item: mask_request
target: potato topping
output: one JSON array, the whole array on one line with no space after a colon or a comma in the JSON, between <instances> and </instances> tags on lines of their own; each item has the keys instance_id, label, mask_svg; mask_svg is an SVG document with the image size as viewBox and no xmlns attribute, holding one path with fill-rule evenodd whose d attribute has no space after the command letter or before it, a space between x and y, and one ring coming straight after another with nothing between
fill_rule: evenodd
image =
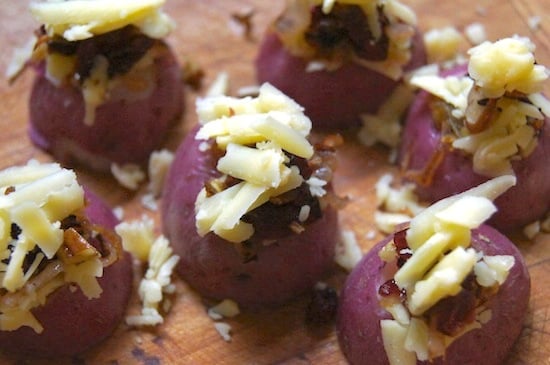
<instances>
[{"instance_id":1,"label":"potato topping","mask_svg":"<svg viewBox=\"0 0 550 365\"><path fill-rule=\"evenodd\" d=\"M266 83L260 87L258 97L235 98L222 95L211 96L197 101L197 111L202 127L197 133L196 138L205 140L214 139L218 148L225 151L225 155L218 160L217 169L224 175L236 179L237 183L212 194L205 187L199 194L196 201L196 213L197 231L201 236L211 231L230 242L242 242L251 237L254 232L253 225L240 219L247 213L276 197L299 187L304 181L298 166L292 163L289 154L305 159L312 157L314 149L307 139L311 126L311 121L304 114L302 108L291 99L272 86Z\"/></svg>"},{"instance_id":2,"label":"potato topping","mask_svg":"<svg viewBox=\"0 0 550 365\"><path fill-rule=\"evenodd\" d=\"M443 77L431 75L416 75L411 78L410 84L423 89L449 105L449 111L442 117L437 117L436 124L451 126L440 130L449 130L453 148L462 150L472 156L473 170L479 174L494 177L513 173L511 161L529 156L537 146L541 125L550 112L550 103L540 92L548 77L546 67L536 64L533 52L535 47L528 38L515 37L502 39L494 43L485 42L469 50L468 75ZM432 110L436 110L436 102L432 102Z\"/></svg>"},{"instance_id":3,"label":"potato topping","mask_svg":"<svg viewBox=\"0 0 550 365\"><path fill-rule=\"evenodd\" d=\"M131 25L137 26L145 34L152 38L161 38L167 36L174 26L173 21L160 9L165 0L120 0L116 1L104 0L70 0L61 2L55 1L37 2L31 3L30 10L33 16L40 22L45 24L47 32L50 36L59 35L69 41L82 40Z\"/></svg>"},{"instance_id":4,"label":"potato topping","mask_svg":"<svg viewBox=\"0 0 550 365\"><path fill-rule=\"evenodd\" d=\"M105 259L102 252L92 244L93 238L102 235L104 244L109 246L112 237L101 228L93 226L81 213L85 205L83 188L78 184L75 173L54 163L46 164L30 161L27 165L8 168L0 173L0 220L0 330L5 331L15 330L22 326L32 327L38 333L43 330L42 326L31 313L32 309L45 303L48 295L67 283L75 283L89 299L96 298L103 292L96 278L103 276L103 268L111 262L112 255L116 256L116 248L108 248Z\"/></svg>"},{"instance_id":5,"label":"potato topping","mask_svg":"<svg viewBox=\"0 0 550 365\"><path fill-rule=\"evenodd\" d=\"M444 355L445 349L452 341L473 328L478 328L488 320L482 300L478 302L474 293L481 292L493 293L506 279L515 262L514 257L509 255L487 256L471 247L471 229L477 228L497 210L491 201L515 184L515 177L505 176L494 179L463 193L443 200L422 211L411 221L408 229L396 233L393 240L381 250L380 256L387 264L395 263L397 270L393 279L382 285L379 291L382 305L394 318L381 321L383 342L391 363L410 364L433 359ZM452 320L440 313L448 313L448 306L460 305L465 314ZM465 289L470 287L477 288L472 291ZM468 313L475 313L470 319ZM399 298L391 299L396 294Z\"/></svg>"},{"instance_id":6,"label":"potato topping","mask_svg":"<svg viewBox=\"0 0 550 365\"><path fill-rule=\"evenodd\" d=\"M290 2L286 10L277 20L274 27L284 45L291 54L310 60L314 66L309 69L325 69L332 70L339 67L345 62L351 61L381 73L393 79L399 79L403 74L403 66L409 62L411 55L410 47L417 15L409 8L397 0L370 0L366 1L350 0L343 1L327 0L296 0Z\"/></svg>"},{"instance_id":7,"label":"potato topping","mask_svg":"<svg viewBox=\"0 0 550 365\"><path fill-rule=\"evenodd\" d=\"M536 64L534 54L535 46L529 39L517 37L505 38L493 43L487 41L469 50L470 59L468 71L478 86L482 88L486 97L495 98L503 96L507 92L520 92L526 95L542 91L542 84L548 77L545 66Z\"/></svg>"}]
</instances>

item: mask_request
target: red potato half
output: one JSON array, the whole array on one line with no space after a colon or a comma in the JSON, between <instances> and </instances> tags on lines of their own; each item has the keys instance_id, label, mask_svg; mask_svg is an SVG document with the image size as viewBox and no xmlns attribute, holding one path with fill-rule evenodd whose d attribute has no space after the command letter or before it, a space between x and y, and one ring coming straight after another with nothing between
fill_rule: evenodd
<instances>
[{"instance_id":1,"label":"red potato half","mask_svg":"<svg viewBox=\"0 0 550 365\"><path fill-rule=\"evenodd\" d=\"M160 147L169 130L179 119L183 111L184 95L181 68L171 50L164 44L160 44L161 51L154 61L153 68L154 82L151 90L135 92L131 83L120 83L111 93L111 98L96 108L94 124L90 126L84 123L85 107L81 89L72 85L58 86L51 83L45 76L44 64L39 65L29 101L30 125L29 133L33 143L52 154L59 161L68 166L81 165L100 171L108 171L112 162L119 164L134 163L141 164L146 162L152 152Z\"/></svg>"},{"instance_id":2,"label":"red potato half","mask_svg":"<svg viewBox=\"0 0 550 365\"><path fill-rule=\"evenodd\" d=\"M176 271L203 296L216 300L231 299L243 307L255 309L261 307L278 305L312 288L333 265L335 244L337 240L337 211L329 207L324 210L321 218L308 225L303 233L283 237L268 245L259 245L256 255L256 259L246 262L234 244L220 238L212 232L201 238L197 233L195 222L195 199L207 180L219 175L215 168L217 159L212 153L199 151L199 146L202 141L194 140L195 131L189 134L178 149L164 188L161 211L163 231L170 241L175 253L181 257ZM281 230L281 227L273 226L274 231Z\"/></svg>"},{"instance_id":3,"label":"red potato half","mask_svg":"<svg viewBox=\"0 0 550 365\"><path fill-rule=\"evenodd\" d=\"M132 266L131 257L127 252L118 261L105 269L102 277L98 281L103 291L99 298L90 300L78 289L73 291L67 284L48 296L46 305L34 309L33 313L45 330L39 334L29 327L22 327L15 331L9 332L0 332L0 342L2 351L17 354L26 358L41 357L56 357L71 356L81 353L106 339L116 328L120 323L125 313L132 290ZM86 194L89 204L86 208L86 212L91 222L113 230L118 221L111 210L96 196L87 190Z\"/></svg>"},{"instance_id":4,"label":"red potato half","mask_svg":"<svg viewBox=\"0 0 550 365\"><path fill-rule=\"evenodd\" d=\"M471 158L459 150L451 150L448 145L442 142L442 133L435 127L429 104L430 96L426 91L420 91L410 108L405 122L399 159L401 168L405 175L405 180L414 181L406 176L412 172L421 171L430 164L430 160L438 150L444 151L442 159L433 174L433 178L429 184L417 184L416 192L421 199L429 202L433 202L466 190L490 179L490 177L474 173ZM511 162L517 179L517 184L495 200L498 210L488 223L502 231L509 231L526 225L544 216L550 209L550 166L547 162L547 158L550 154L550 121L547 117L538 139L538 146L527 158ZM460 66L447 74L452 75L463 75L466 71L465 66Z\"/></svg>"},{"instance_id":5,"label":"red potato half","mask_svg":"<svg viewBox=\"0 0 550 365\"><path fill-rule=\"evenodd\" d=\"M511 241L490 226L482 225L479 229L472 231L472 247L489 255L513 255L516 262L511 269L507 279L500 288L497 294L490 299L487 305L492 312L491 320L478 329L472 330L456 340L447 348L445 359L439 358L430 364L467 365L479 364L492 365L502 364L521 331L528 304L530 292L530 278L523 259L519 251ZM381 319L391 319L390 315L379 304L378 288L385 280L382 276L383 263L377 252L393 238L391 236L376 245L357 265L347 279L342 291L339 306L337 322L337 333L341 349L351 364L387 365L388 361L383 345L380 324ZM427 362L418 362L418 364L427 364Z\"/></svg>"},{"instance_id":6,"label":"red potato half","mask_svg":"<svg viewBox=\"0 0 550 365\"><path fill-rule=\"evenodd\" d=\"M375 114L378 109L391 94L400 81L393 80L375 71L351 62L345 64L336 70L332 71L322 70L307 73L306 68L309 61L292 55L287 51L275 33L269 32L265 35L255 62L258 83L269 82L295 100L305 108L305 114L311 118L314 128L327 130L344 129L360 126L360 114ZM420 67L426 63L426 57L421 34L417 32L413 38L412 55L411 60L404 70L408 71Z\"/></svg>"}]
</instances>

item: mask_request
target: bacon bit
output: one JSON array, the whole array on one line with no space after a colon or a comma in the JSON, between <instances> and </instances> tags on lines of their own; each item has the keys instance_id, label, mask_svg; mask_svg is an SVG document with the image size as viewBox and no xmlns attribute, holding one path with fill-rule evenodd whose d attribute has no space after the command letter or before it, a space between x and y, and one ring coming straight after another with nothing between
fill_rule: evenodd
<instances>
[{"instance_id":1,"label":"bacon bit","mask_svg":"<svg viewBox=\"0 0 550 365\"><path fill-rule=\"evenodd\" d=\"M255 13L255 9L250 8L240 12L231 14L231 19L244 28L244 33L245 39L249 40L253 40L253 27L252 18Z\"/></svg>"},{"instance_id":2,"label":"bacon bit","mask_svg":"<svg viewBox=\"0 0 550 365\"><path fill-rule=\"evenodd\" d=\"M200 90L202 86L202 82L204 78L205 74L204 70L196 63L188 59L182 66L182 70L183 80L184 84L189 85L192 89L196 91Z\"/></svg>"},{"instance_id":3,"label":"bacon bit","mask_svg":"<svg viewBox=\"0 0 550 365\"><path fill-rule=\"evenodd\" d=\"M396 283L394 279L390 279L381 285L378 290L378 293L381 297L386 298L390 297L399 298L400 301L404 301L406 297L406 292L404 289L400 289Z\"/></svg>"},{"instance_id":4,"label":"bacon bit","mask_svg":"<svg viewBox=\"0 0 550 365\"><path fill-rule=\"evenodd\" d=\"M438 144L437 147L430 157L429 161L427 163L422 170L407 170L408 163L404 164L405 173L405 177L413 181L417 184L421 186L431 186L433 183L433 179L436 171L443 161L447 153L449 148L447 143L442 139L442 143ZM405 161L411 160L410 158L406 158Z\"/></svg>"},{"instance_id":5,"label":"bacon bit","mask_svg":"<svg viewBox=\"0 0 550 365\"><path fill-rule=\"evenodd\" d=\"M470 133L479 133L487 129L491 121L494 117L497 111L497 103L498 99L485 99L478 101L478 105L484 106L481 113L474 122L470 122L466 117L466 127Z\"/></svg>"},{"instance_id":6,"label":"bacon bit","mask_svg":"<svg viewBox=\"0 0 550 365\"><path fill-rule=\"evenodd\" d=\"M235 247L239 253L242 258L244 264L245 263L246 263L257 260L257 254L258 248L256 244L249 240L250 241L246 241L239 243L235 244Z\"/></svg>"},{"instance_id":7,"label":"bacon bit","mask_svg":"<svg viewBox=\"0 0 550 365\"><path fill-rule=\"evenodd\" d=\"M69 228L64 231L64 243L57 253L62 262L66 263L77 264L87 260L93 257L99 257L100 255L98 251L81 235L73 228Z\"/></svg>"},{"instance_id":8,"label":"bacon bit","mask_svg":"<svg viewBox=\"0 0 550 365\"><path fill-rule=\"evenodd\" d=\"M230 107L229 110L229 117L232 117L236 115L234 114L236 114L234 109Z\"/></svg>"},{"instance_id":9,"label":"bacon bit","mask_svg":"<svg viewBox=\"0 0 550 365\"><path fill-rule=\"evenodd\" d=\"M340 134L331 134L327 136L326 136L321 143L321 147L322 146L326 148L336 149L338 147L342 146L344 142L344 137Z\"/></svg>"},{"instance_id":10,"label":"bacon bit","mask_svg":"<svg viewBox=\"0 0 550 365\"><path fill-rule=\"evenodd\" d=\"M402 230L394 233L394 244L396 249L397 257L397 267L402 267L408 260L412 255L410 249L406 240L406 230Z\"/></svg>"},{"instance_id":11,"label":"bacon bit","mask_svg":"<svg viewBox=\"0 0 550 365\"><path fill-rule=\"evenodd\" d=\"M8 187L7 187L4 193L4 195L8 195L14 192L15 192L16 189L15 186L10 186Z\"/></svg>"},{"instance_id":12,"label":"bacon bit","mask_svg":"<svg viewBox=\"0 0 550 365\"><path fill-rule=\"evenodd\" d=\"M294 221L290 223L289 227L294 233L299 234L305 231L305 230L304 226L299 223L295 221Z\"/></svg>"}]
</instances>

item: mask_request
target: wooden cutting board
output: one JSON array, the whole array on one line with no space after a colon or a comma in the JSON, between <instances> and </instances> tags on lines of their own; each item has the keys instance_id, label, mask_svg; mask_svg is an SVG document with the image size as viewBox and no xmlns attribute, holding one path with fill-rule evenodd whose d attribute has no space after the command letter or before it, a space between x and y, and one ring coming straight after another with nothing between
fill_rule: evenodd
<instances>
[{"instance_id":1,"label":"wooden cutting board","mask_svg":"<svg viewBox=\"0 0 550 365\"><path fill-rule=\"evenodd\" d=\"M308 300L306 295L281 308L257 313L246 313L225 321L232 326L232 340L225 342L214 328L214 321L206 315L207 305L180 280L176 279L178 291L173 300L173 306L163 325L147 330L129 328L122 324L110 339L84 355L72 360L43 362L47 364L288 364L345 364L332 327L312 328L304 325L304 315ZM192 60L206 72L202 90L187 90L187 110L181 125L165 145L174 150L182 137L196 121L193 102L222 70L229 73L232 91L254 83L253 60L265 26L283 9L284 1L238 0L172 0L164 7L179 25L168 40L181 61ZM550 11L546 0L517 0L513 1L467 0L446 1L432 0L408 0L409 4L416 10L421 30L452 25L461 30L470 23L479 22L484 25L491 40L517 33L531 38L538 47L536 53L539 63L550 66ZM374 184L383 173L397 173L397 169L387 163L388 151L382 148L366 148L358 144L352 134L346 134L344 147L339 151L340 166L336 180L336 189L339 194L351 197L351 204L342 211L342 228L354 230L362 249L366 252L381 236L376 230L371 216L374 210ZM547 282L550 271L550 235L539 235L534 241L528 242L519 238L515 239L527 261L532 280L532 291L529 310L522 334L507 364L550 364L550 287ZM32 157L46 162L52 159L31 145L27 136L27 101L33 73L27 72L11 87L3 79L0 84L0 168L24 163ZM19 1L0 0L0 38L3 50L0 54L0 69L4 71L14 48L21 46L38 26L26 11L29 0ZM158 213L145 211L138 200L143 191L130 192L119 186L109 176L95 176L79 170L81 180L102 195L112 206L124 206L127 220L138 218L144 213L153 216L158 224ZM234 21L234 14L245 14L253 12L250 38L244 36L243 27ZM338 272L325 280L331 285L339 288L346 274ZM527 25L532 16L540 16L540 27L533 31ZM135 294L128 312L135 314L139 307ZM23 363L0 355L0 364ZM29 358L28 363L42 363Z\"/></svg>"}]
</instances>

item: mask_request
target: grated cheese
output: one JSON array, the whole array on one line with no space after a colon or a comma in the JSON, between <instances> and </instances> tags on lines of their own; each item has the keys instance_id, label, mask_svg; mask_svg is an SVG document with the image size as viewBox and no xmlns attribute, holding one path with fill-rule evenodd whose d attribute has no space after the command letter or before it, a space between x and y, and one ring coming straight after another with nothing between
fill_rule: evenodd
<instances>
[{"instance_id":1,"label":"grated cheese","mask_svg":"<svg viewBox=\"0 0 550 365\"><path fill-rule=\"evenodd\" d=\"M379 178L375 186L377 203L377 209L374 214L374 221L377 228L384 233L393 233L398 225L410 221L416 215L426 208L425 206L419 203L419 198L414 194L414 184L406 184L397 188L392 187L393 177L391 174L385 174Z\"/></svg>"},{"instance_id":2,"label":"grated cheese","mask_svg":"<svg viewBox=\"0 0 550 365\"><path fill-rule=\"evenodd\" d=\"M166 176L174 158L174 154L170 151L164 149L159 151L155 151L151 154L149 158L148 169L148 173L149 179L148 190L154 198L160 197Z\"/></svg>"},{"instance_id":3,"label":"grated cheese","mask_svg":"<svg viewBox=\"0 0 550 365\"><path fill-rule=\"evenodd\" d=\"M111 163L111 172L119 184L124 187L131 190L137 190L140 184L145 178L145 174L139 166L135 164L126 164L121 166L116 163Z\"/></svg>"},{"instance_id":4,"label":"grated cheese","mask_svg":"<svg viewBox=\"0 0 550 365\"><path fill-rule=\"evenodd\" d=\"M208 314L212 319L217 320L224 318L231 318L236 316L241 313L237 303L230 299L225 299L216 305L208 309Z\"/></svg>"},{"instance_id":5,"label":"grated cheese","mask_svg":"<svg viewBox=\"0 0 550 365\"><path fill-rule=\"evenodd\" d=\"M400 143L402 127L401 120L405 112L414 98L414 93L412 89L404 85L398 85L390 96L380 107L376 114L367 114L361 115L362 126L358 134L358 138L361 143L367 146L372 146L379 142L391 148L396 148Z\"/></svg>"},{"instance_id":6,"label":"grated cheese","mask_svg":"<svg viewBox=\"0 0 550 365\"><path fill-rule=\"evenodd\" d=\"M152 38L161 38L167 36L174 27L174 22L160 9L165 0L119 0L115 2L108 0L95 0L91 1L79 0L60 1L53 1L33 2L30 6L31 14L40 22L45 24L48 35L52 36L57 35L64 37L67 41L74 41L81 40L122 28L128 25L135 25L145 34Z\"/></svg>"},{"instance_id":7,"label":"grated cheese","mask_svg":"<svg viewBox=\"0 0 550 365\"><path fill-rule=\"evenodd\" d=\"M343 230L340 235L340 238L337 243L335 249L335 262L340 266L346 270L350 272L355 266L359 262L363 255L360 247L359 246L354 232L350 230Z\"/></svg>"},{"instance_id":8,"label":"grated cheese","mask_svg":"<svg viewBox=\"0 0 550 365\"><path fill-rule=\"evenodd\" d=\"M74 172L63 168L57 163L43 164L31 160L26 165L10 167L0 172L0 191L4 192L0 197L0 257L2 261L0 268L0 282L1 286L0 305L0 331L12 331L24 326L30 327L37 333L43 332L43 328L30 311L46 302L48 296L58 288L68 284L76 284L89 299L99 297L102 291L97 281L103 274L103 265L96 250L88 247L85 254L79 255L79 261L66 261L61 254L65 238L60 222L67 217L84 209L84 190L78 183ZM34 281L40 267L40 274L47 271L50 279L43 282ZM12 225L16 225L20 231L15 238L11 236ZM24 260L29 257L33 258L30 266L24 270ZM32 257L28 256L36 247L39 251Z\"/></svg>"},{"instance_id":9,"label":"grated cheese","mask_svg":"<svg viewBox=\"0 0 550 365\"><path fill-rule=\"evenodd\" d=\"M469 42L474 45L478 45L482 43L487 40L487 36L486 34L485 27L480 23L477 22L475 23L470 24L464 28L464 33Z\"/></svg>"},{"instance_id":10,"label":"grated cheese","mask_svg":"<svg viewBox=\"0 0 550 365\"><path fill-rule=\"evenodd\" d=\"M288 160L285 151L307 159L313 155L313 147L306 138L311 128L311 122L297 103L272 86L266 83L261 86L256 97L235 98L222 95L211 96L197 100L197 112L201 126L195 137L199 140L215 140L217 146L225 151L225 155L218 160L217 169L226 176L231 176L243 181L208 197L204 188L197 197L195 205L197 231L201 236L211 231L230 242L241 242L252 236L254 229L251 224L242 222L241 217L248 212L266 202L272 197L277 196L300 186L304 181L297 166L287 166ZM321 188L326 182L318 179L314 182Z\"/></svg>"},{"instance_id":11,"label":"grated cheese","mask_svg":"<svg viewBox=\"0 0 550 365\"><path fill-rule=\"evenodd\" d=\"M534 47L529 38L514 37L505 38L493 43L486 41L469 50L468 76L452 76L442 77L434 75L415 74L410 79L409 83L438 97L453 107L452 116L463 121L464 126L455 132L455 138L452 143L453 148L461 150L472 156L473 168L476 173L491 177L513 174L511 160L528 157L538 144L537 121L542 121L550 112L550 103L540 92L548 76L546 67L536 64L533 53ZM472 132L470 126L475 126L489 106L480 101L491 99L496 101L495 111L488 110L491 120L480 130ZM517 93L525 94L525 98L516 97Z\"/></svg>"},{"instance_id":12,"label":"grated cheese","mask_svg":"<svg viewBox=\"0 0 550 365\"><path fill-rule=\"evenodd\" d=\"M439 29L432 29L424 33L424 43L427 55L428 63L439 63L455 59L459 53L464 40L463 36L460 33L455 27L449 26Z\"/></svg>"},{"instance_id":13,"label":"grated cheese","mask_svg":"<svg viewBox=\"0 0 550 365\"><path fill-rule=\"evenodd\" d=\"M224 341L229 342L231 341L231 331L232 329L230 325L224 322L214 322L214 327L216 330L224 340Z\"/></svg>"},{"instance_id":14,"label":"grated cheese","mask_svg":"<svg viewBox=\"0 0 550 365\"><path fill-rule=\"evenodd\" d=\"M126 323L133 326L152 326L163 323L164 319L159 311L170 309L170 304L164 294L174 293L174 288L171 282L172 273L179 260L179 255L173 255L169 242L164 236L154 237L154 224L151 218L144 215L140 221L123 222L115 227L115 231L121 236L124 249L128 251L141 261L147 263L147 270L139 285L138 293L142 304L141 314L135 315L126 316Z\"/></svg>"},{"instance_id":15,"label":"grated cheese","mask_svg":"<svg viewBox=\"0 0 550 365\"><path fill-rule=\"evenodd\" d=\"M493 214L496 210L492 201L515 183L515 177L501 177L487 182L461 194L442 200L426 209L413 219L407 232L408 251L411 255L395 274L394 279L399 288L407 292L407 298L404 303L405 309L390 303L386 309L392 315L392 319L381 320L382 334L384 346L391 361L402 364L415 364L419 361L429 361L444 355L446 347L463 334L475 328L479 328L491 318L491 314L482 304L476 308L476 318L458 333L452 336L445 335L430 326L423 314L442 299L456 294L462 290L462 283L472 271L479 286L488 288L503 284L515 262L515 257L508 255L488 256L471 248L471 230L479 226ZM391 241L378 253L385 262L395 261L396 245ZM442 345L434 348L433 343L439 343Z\"/></svg>"}]
</instances>

